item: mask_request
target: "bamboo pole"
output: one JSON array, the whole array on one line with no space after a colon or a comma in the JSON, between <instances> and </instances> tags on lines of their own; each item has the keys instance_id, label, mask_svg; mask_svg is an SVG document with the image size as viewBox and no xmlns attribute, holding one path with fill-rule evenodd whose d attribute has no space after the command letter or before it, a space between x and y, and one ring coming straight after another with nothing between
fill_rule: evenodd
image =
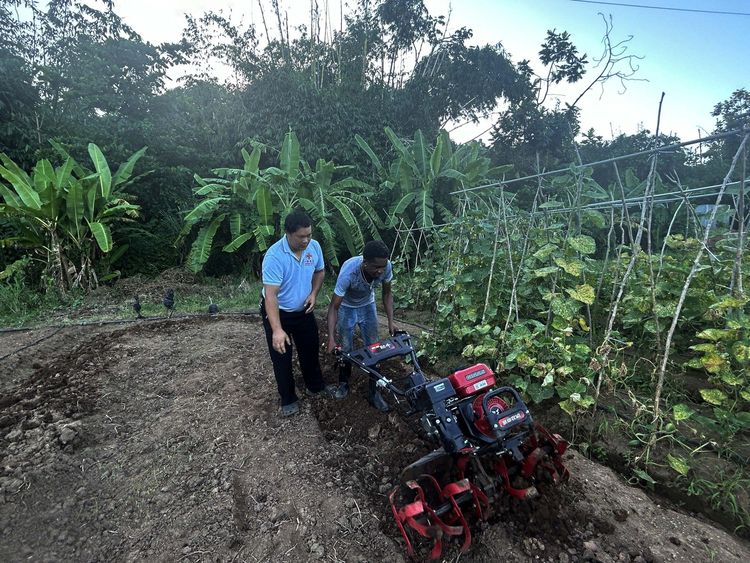
<instances>
[{"instance_id":1,"label":"bamboo pole","mask_svg":"<svg viewBox=\"0 0 750 563\"><path fill-rule=\"evenodd\" d=\"M679 320L679 316L683 306L692 280L700 265L701 259L707 247L709 238L723 193L723 188L718 195L703 235L702 243L697 253L690 271L686 279L673 315L671 326L667 334L663 355L659 370L656 389L654 397L654 423L660 418L660 404L667 364L669 359L671 342ZM744 152L750 134L746 134L743 139L733 159L729 170L726 175L722 185L724 189L728 183L740 157ZM655 433L650 440L655 440Z\"/></svg>"},{"instance_id":2,"label":"bamboo pole","mask_svg":"<svg viewBox=\"0 0 750 563\"><path fill-rule=\"evenodd\" d=\"M646 202L651 195L653 190L657 155L651 157L651 164L643 196L644 202L642 206L640 219L635 241L631 240L631 258L620 282L617 295L611 306L610 314L608 320L602 343L597 351L601 357L600 365L602 366L598 376L595 393L594 413L596 409L600 392L605 369L608 362L608 357L611 350L610 339L618 309L623 297L626 285L641 250L641 242L644 229L647 209L648 207Z\"/></svg>"},{"instance_id":3,"label":"bamboo pole","mask_svg":"<svg viewBox=\"0 0 750 563\"><path fill-rule=\"evenodd\" d=\"M738 198L737 210L738 220L738 242L735 257L731 287L733 296L739 297L743 295L742 265L744 248L745 230L745 212L744 207L746 174L747 152L745 147L742 157L742 169L740 187Z\"/></svg>"}]
</instances>

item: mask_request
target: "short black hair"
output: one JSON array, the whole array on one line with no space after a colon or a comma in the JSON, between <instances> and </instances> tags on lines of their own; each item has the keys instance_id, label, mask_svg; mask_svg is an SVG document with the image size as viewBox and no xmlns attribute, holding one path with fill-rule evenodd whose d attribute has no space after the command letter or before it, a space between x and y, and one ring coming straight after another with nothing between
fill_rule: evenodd
<instances>
[{"instance_id":1,"label":"short black hair","mask_svg":"<svg viewBox=\"0 0 750 563\"><path fill-rule=\"evenodd\" d=\"M295 209L286 216L284 223L284 228L287 233L295 233L298 229L303 228L311 227L312 222L309 216L303 211L299 209Z\"/></svg>"},{"instance_id":2,"label":"short black hair","mask_svg":"<svg viewBox=\"0 0 750 563\"><path fill-rule=\"evenodd\" d=\"M363 259L369 261L378 258L382 258L389 259L390 254L386 244L379 240L374 240L366 243L363 250Z\"/></svg>"}]
</instances>

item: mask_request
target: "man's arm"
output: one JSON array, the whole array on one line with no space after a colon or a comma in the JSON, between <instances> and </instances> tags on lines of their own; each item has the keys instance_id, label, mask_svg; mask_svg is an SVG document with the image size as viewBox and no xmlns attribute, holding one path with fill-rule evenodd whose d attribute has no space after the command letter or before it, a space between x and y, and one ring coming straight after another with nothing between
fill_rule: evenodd
<instances>
[{"instance_id":1,"label":"man's arm","mask_svg":"<svg viewBox=\"0 0 750 563\"><path fill-rule=\"evenodd\" d=\"M325 270L321 268L321 270L314 272L312 279L312 288L311 292L308 296L305 301L305 313L309 313L313 311L315 306L317 295L320 290L322 286L325 275Z\"/></svg>"},{"instance_id":2,"label":"man's arm","mask_svg":"<svg viewBox=\"0 0 750 563\"><path fill-rule=\"evenodd\" d=\"M334 294L329 305L327 316L328 337L327 353L332 353L336 346L335 336L337 320L338 318L338 311L343 300L343 297Z\"/></svg>"},{"instance_id":3,"label":"man's arm","mask_svg":"<svg viewBox=\"0 0 750 563\"><path fill-rule=\"evenodd\" d=\"M267 317L272 330L272 346L278 353L282 354L286 352L286 344L292 345L289 337L282 327L280 321L278 301L278 293L280 286L264 284L265 297L264 301L264 305Z\"/></svg>"},{"instance_id":4,"label":"man's arm","mask_svg":"<svg viewBox=\"0 0 750 563\"><path fill-rule=\"evenodd\" d=\"M384 282L382 286L382 296L383 306L386 313L388 325L389 334L393 335L396 331L396 327L394 323L393 300L391 282Z\"/></svg>"}]
</instances>

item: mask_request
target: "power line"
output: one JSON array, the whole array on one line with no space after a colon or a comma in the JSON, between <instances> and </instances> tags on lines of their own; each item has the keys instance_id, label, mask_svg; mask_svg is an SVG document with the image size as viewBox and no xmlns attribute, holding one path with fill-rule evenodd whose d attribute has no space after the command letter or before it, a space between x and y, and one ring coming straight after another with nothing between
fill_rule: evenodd
<instances>
[{"instance_id":1,"label":"power line","mask_svg":"<svg viewBox=\"0 0 750 563\"><path fill-rule=\"evenodd\" d=\"M659 10L685 12L725 15L729 15L750 16L750 13L729 11L709 10L696 9L646 5L640 4L635 4L616 2L611 2L596 0L569 0L573 2L604 5L627 7Z\"/></svg>"}]
</instances>

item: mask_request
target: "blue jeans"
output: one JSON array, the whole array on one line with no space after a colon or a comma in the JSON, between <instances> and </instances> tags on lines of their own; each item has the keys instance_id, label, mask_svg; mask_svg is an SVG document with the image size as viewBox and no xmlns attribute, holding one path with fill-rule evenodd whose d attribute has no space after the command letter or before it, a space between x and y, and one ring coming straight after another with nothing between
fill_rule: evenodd
<instances>
[{"instance_id":1,"label":"blue jeans","mask_svg":"<svg viewBox=\"0 0 750 563\"><path fill-rule=\"evenodd\" d=\"M336 330L338 336L337 341L344 352L352 351L355 328L359 327L360 334L365 346L375 343L378 339L378 322L375 302L359 307L348 307L343 305L339 307ZM345 364L340 367L339 382L348 383L351 373L351 364Z\"/></svg>"}]
</instances>

